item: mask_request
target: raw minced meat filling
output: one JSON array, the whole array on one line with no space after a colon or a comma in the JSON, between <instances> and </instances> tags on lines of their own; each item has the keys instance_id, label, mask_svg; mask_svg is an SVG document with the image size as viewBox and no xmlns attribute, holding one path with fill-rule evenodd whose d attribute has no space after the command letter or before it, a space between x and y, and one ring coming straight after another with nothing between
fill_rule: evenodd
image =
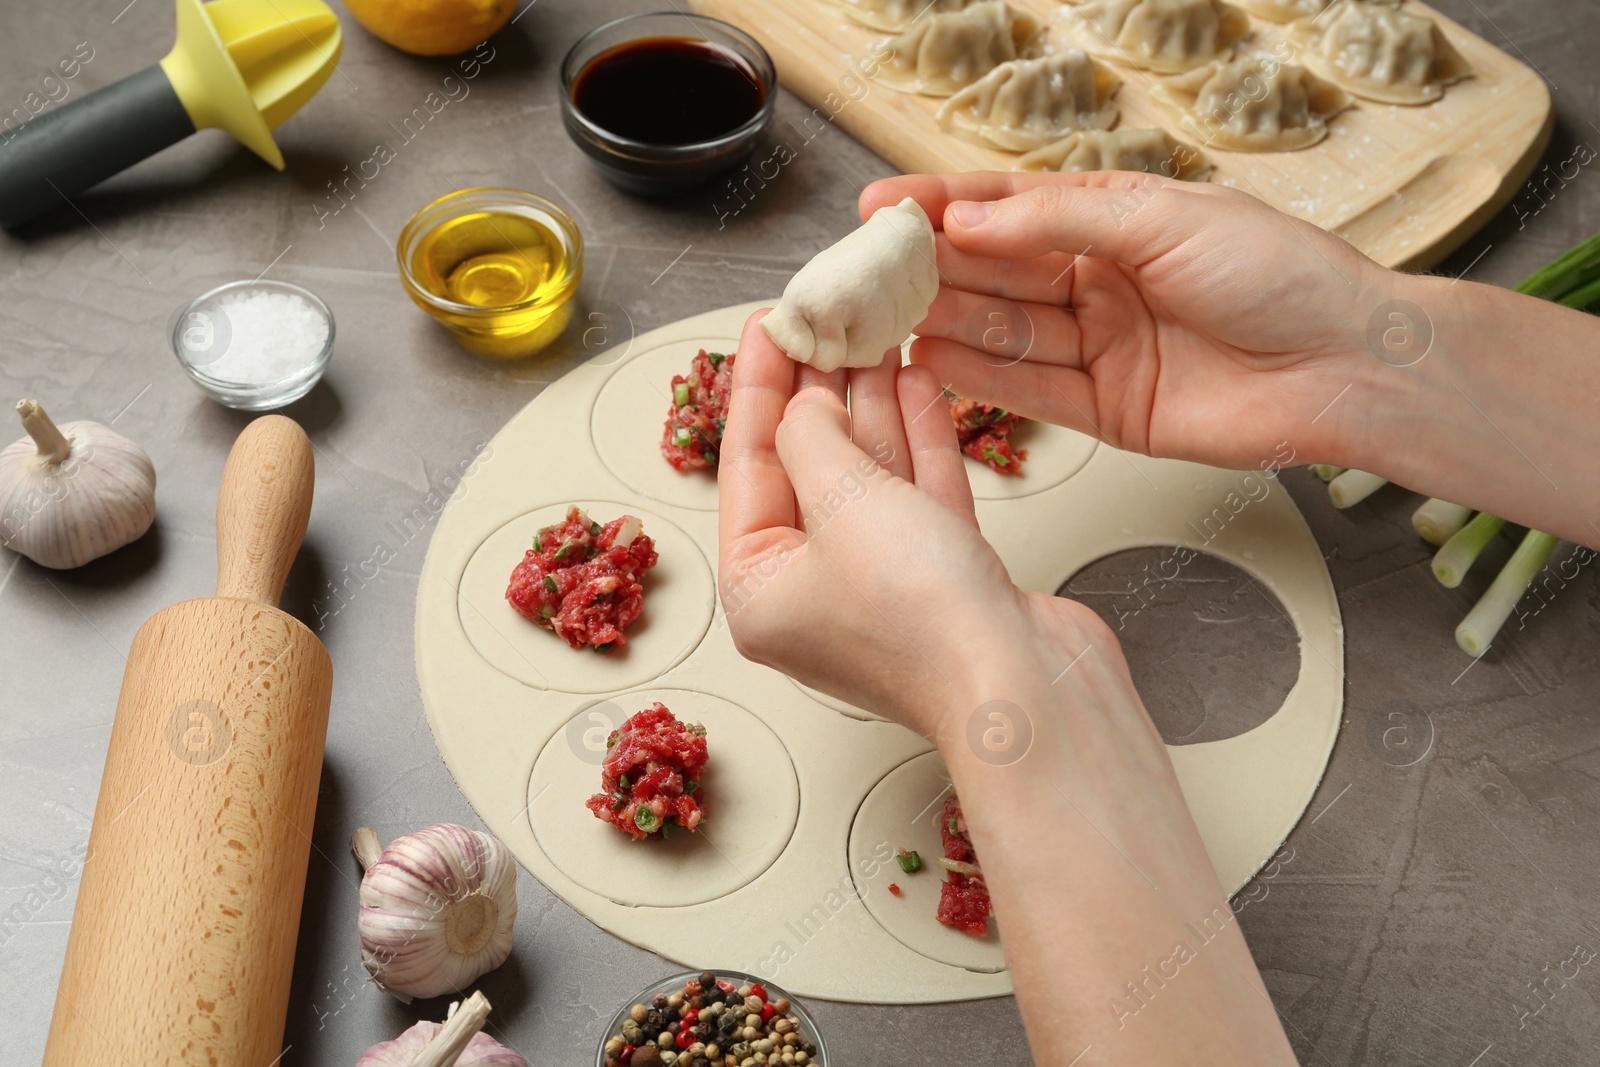
<instances>
[{"instance_id":1,"label":"raw minced meat filling","mask_svg":"<svg viewBox=\"0 0 1600 1067\"><path fill-rule=\"evenodd\" d=\"M667 461L681 472L715 467L719 460L720 447L731 394L732 371L737 354L710 353L702 348L693 359L688 375L675 375L672 381L672 402L664 429L661 450Z\"/></svg>"},{"instance_id":2,"label":"raw minced meat filling","mask_svg":"<svg viewBox=\"0 0 1600 1067\"><path fill-rule=\"evenodd\" d=\"M608 751L602 763L602 790L586 802L595 816L636 839L665 837L674 825L693 832L702 823L706 812L698 796L699 782L708 758L705 727L681 722L660 702L630 717L607 739Z\"/></svg>"},{"instance_id":3,"label":"raw minced meat filling","mask_svg":"<svg viewBox=\"0 0 1600 1067\"><path fill-rule=\"evenodd\" d=\"M529 551L513 572L505 597L522 616L562 636L573 648L591 647L600 652L626 643L625 630L641 615L643 604L642 577L658 560L652 539L643 533L639 519L626 515L605 524L593 521L580 508L572 507L563 522L539 530Z\"/></svg>"}]
</instances>

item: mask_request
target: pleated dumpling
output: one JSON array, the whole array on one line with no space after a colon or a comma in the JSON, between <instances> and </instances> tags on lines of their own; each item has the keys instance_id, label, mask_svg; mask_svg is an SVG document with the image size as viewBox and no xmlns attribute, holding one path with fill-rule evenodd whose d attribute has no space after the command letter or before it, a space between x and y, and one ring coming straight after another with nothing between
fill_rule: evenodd
<instances>
[{"instance_id":1,"label":"pleated dumpling","mask_svg":"<svg viewBox=\"0 0 1600 1067\"><path fill-rule=\"evenodd\" d=\"M854 20L872 28L888 32L904 31L916 19L924 15L960 11L981 0L831 0Z\"/></svg>"},{"instance_id":2,"label":"pleated dumpling","mask_svg":"<svg viewBox=\"0 0 1600 1067\"><path fill-rule=\"evenodd\" d=\"M1306 67L1365 98L1395 104L1424 104L1441 98L1446 85L1470 76L1470 67L1432 19L1380 4L1339 0L1320 17L1294 22L1289 29L1290 39L1300 48Z\"/></svg>"},{"instance_id":3,"label":"pleated dumpling","mask_svg":"<svg viewBox=\"0 0 1600 1067\"><path fill-rule=\"evenodd\" d=\"M1277 22L1290 22L1304 18L1311 18L1319 15L1336 0L1238 0L1239 4L1249 12L1263 18ZM1398 6L1403 0L1361 0L1361 2L1391 6Z\"/></svg>"},{"instance_id":4,"label":"pleated dumpling","mask_svg":"<svg viewBox=\"0 0 1600 1067\"><path fill-rule=\"evenodd\" d=\"M935 96L950 96L983 77L999 65L1022 56L1040 28L1033 18L1013 11L1003 0L983 0L960 11L928 15L917 19L907 31L886 40L889 58L879 66L876 78L893 88Z\"/></svg>"},{"instance_id":5,"label":"pleated dumpling","mask_svg":"<svg viewBox=\"0 0 1600 1067\"><path fill-rule=\"evenodd\" d=\"M943 128L967 140L996 149L1021 152L1043 147L1073 131L1086 128L1105 129L1115 124L1119 112L1112 98L1122 84L1120 78L1079 49L1040 58L1013 60L1003 64L953 96L940 109L935 117Z\"/></svg>"},{"instance_id":6,"label":"pleated dumpling","mask_svg":"<svg viewBox=\"0 0 1600 1067\"><path fill-rule=\"evenodd\" d=\"M1071 7L1062 12L1063 22L1074 41L1096 56L1161 73L1184 72L1230 55L1234 45L1251 31L1245 11L1221 0L1067 0Z\"/></svg>"},{"instance_id":7,"label":"pleated dumpling","mask_svg":"<svg viewBox=\"0 0 1600 1067\"><path fill-rule=\"evenodd\" d=\"M1101 130L1077 131L1050 145L1022 156L1016 170L1070 172L1109 170L1140 171L1183 180L1204 181L1212 169L1210 162L1196 149L1178 141L1161 128L1107 131Z\"/></svg>"},{"instance_id":8,"label":"pleated dumpling","mask_svg":"<svg viewBox=\"0 0 1600 1067\"><path fill-rule=\"evenodd\" d=\"M1347 92L1299 66L1281 63L1267 55L1230 62L1216 62L1182 75L1161 80L1153 95L1176 113L1184 126L1202 145L1240 151L1263 152L1297 150L1315 145L1327 136L1329 120L1354 104Z\"/></svg>"}]
</instances>

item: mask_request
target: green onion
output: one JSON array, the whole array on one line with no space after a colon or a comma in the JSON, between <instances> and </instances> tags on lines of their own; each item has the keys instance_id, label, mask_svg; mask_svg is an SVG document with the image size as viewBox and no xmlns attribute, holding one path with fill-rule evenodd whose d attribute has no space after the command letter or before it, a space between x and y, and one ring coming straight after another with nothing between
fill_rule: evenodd
<instances>
[{"instance_id":1,"label":"green onion","mask_svg":"<svg viewBox=\"0 0 1600 1067\"><path fill-rule=\"evenodd\" d=\"M947 826L948 832L953 835L959 833L958 828L957 820L955 816L951 816L948 820Z\"/></svg>"},{"instance_id":2,"label":"green onion","mask_svg":"<svg viewBox=\"0 0 1600 1067\"><path fill-rule=\"evenodd\" d=\"M1003 467L1010 465L1010 459L1001 454L993 447L985 448L984 454L984 458Z\"/></svg>"},{"instance_id":3,"label":"green onion","mask_svg":"<svg viewBox=\"0 0 1600 1067\"><path fill-rule=\"evenodd\" d=\"M630 783L626 772L618 777L618 784L620 788L625 789L631 788Z\"/></svg>"},{"instance_id":4,"label":"green onion","mask_svg":"<svg viewBox=\"0 0 1600 1067\"><path fill-rule=\"evenodd\" d=\"M676 430L674 436L674 442L679 447L687 447L691 440L691 435L689 430L685 427L680 426Z\"/></svg>"},{"instance_id":5,"label":"green onion","mask_svg":"<svg viewBox=\"0 0 1600 1067\"><path fill-rule=\"evenodd\" d=\"M719 367L726 358L722 353L707 352L707 360L713 368Z\"/></svg>"},{"instance_id":6,"label":"green onion","mask_svg":"<svg viewBox=\"0 0 1600 1067\"><path fill-rule=\"evenodd\" d=\"M614 747L617 741L617 737L615 733L607 737L606 747L608 750Z\"/></svg>"},{"instance_id":7,"label":"green onion","mask_svg":"<svg viewBox=\"0 0 1600 1067\"><path fill-rule=\"evenodd\" d=\"M553 578L549 576L545 576L543 583L547 590L551 592L557 592L558 588L557 584Z\"/></svg>"},{"instance_id":8,"label":"green onion","mask_svg":"<svg viewBox=\"0 0 1600 1067\"><path fill-rule=\"evenodd\" d=\"M1479 513L1440 547L1433 560L1432 569L1437 580L1448 589L1457 587L1476 559L1505 524L1505 520L1486 513Z\"/></svg>"},{"instance_id":9,"label":"green onion","mask_svg":"<svg viewBox=\"0 0 1600 1067\"><path fill-rule=\"evenodd\" d=\"M939 862L942 868L950 872L974 878L982 879L983 875L979 867L971 863L945 858L941 858Z\"/></svg>"},{"instance_id":10,"label":"green onion","mask_svg":"<svg viewBox=\"0 0 1600 1067\"><path fill-rule=\"evenodd\" d=\"M661 827L661 819L649 807L641 805L635 812L634 821L637 827L645 833L652 833Z\"/></svg>"},{"instance_id":11,"label":"green onion","mask_svg":"<svg viewBox=\"0 0 1600 1067\"><path fill-rule=\"evenodd\" d=\"M896 860L903 873L912 874L922 870L923 864L918 852L914 850L907 850L902 848L896 851Z\"/></svg>"},{"instance_id":12,"label":"green onion","mask_svg":"<svg viewBox=\"0 0 1600 1067\"><path fill-rule=\"evenodd\" d=\"M626 794L619 793L614 799L613 804L613 810L620 810L625 807L628 802L629 798Z\"/></svg>"},{"instance_id":13,"label":"green onion","mask_svg":"<svg viewBox=\"0 0 1600 1067\"><path fill-rule=\"evenodd\" d=\"M663 840L670 839L670 830L672 825L670 822L662 823L661 832Z\"/></svg>"},{"instance_id":14,"label":"green onion","mask_svg":"<svg viewBox=\"0 0 1600 1067\"><path fill-rule=\"evenodd\" d=\"M675 405L679 407L689 406L690 400L689 384L680 382L674 385L673 390L673 396Z\"/></svg>"},{"instance_id":15,"label":"green onion","mask_svg":"<svg viewBox=\"0 0 1600 1067\"><path fill-rule=\"evenodd\" d=\"M1464 526L1472 515L1472 509L1435 498L1430 498L1417 508L1412 517L1413 528L1424 541L1437 546L1444 543Z\"/></svg>"},{"instance_id":16,"label":"green onion","mask_svg":"<svg viewBox=\"0 0 1600 1067\"><path fill-rule=\"evenodd\" d=\"M1455 630L1457 644L1466 652L1474 657L1481 656L1492 643L1506 620L1559 543L1559 539L1543 532L1530 530L1489 588Z\"/></svg>"},{"instance_id":17,"label":"green onion","mask_svg":"<svg viewBox=\"0 0 1600 1067\"><path fill-rule=\"evenodd\" d=\"M706 728L702 725L697 723L690 727L691 732L698 737L704 737L708 734Z\"/></svg>"},{"instance_id":18,"label":"green onion","mask_svg":"<svg viewBox=\"0 0 1600 1067\"><path fill-rule=\"evenodd\" d=\"M1330 482L1348 468L1325 464L1312 464L1311 469L1316 476L1325 482Z\"/></svg>"},{"instance_id":19,"label":"green onion","mask_svg":"<svg viewBox=\"0 0 1600 1067\"><path fill-rule=\"evenodd\" d=\"M1535 272L1515 287L1517 292L1557 301L1600 277L1600 233L1571 248L1546 266Z\"/></svg>"},{"instance_id":20,"label":"green onion","mask_svg":"<svg viewBox=\"0 0 1600 1067\"><path fill-rule=\"evenodd\" d=\"M555 553L553 557L553 561L559 561L565 558L576 546L576 542L569 541L564 543Z\"/></svg>"},{"instance_id":21,"label":"green onion","mask_svg":"<svg viewBox=\"0 0 1600 1067\"><path fill-rule=\"evenodd\" d=\"M553 618L557 610L552 605L545 605L541 610L541 617L545 619Z\"/></svg>"},{"instance_id":22,"label":"green onion","mask_svg":"<svg viewBox=\"0 0 1600 1067\"><path fill-rule=\"evenodd\" d=\"M1360 470L1348 469L1329 482L1330 499L1336 508L1346 509L1362 501L1387 484L1385 479Z\"/></svg>"},{"instance_id":23,"label":"green onion","mask_svg":"<svg viewBox=\"0 0 1600 1067\"><path fill-rule=\"evenodd\" d=\"M599 522L591 522L590 529L591 536L596 537L602 536L603 528Z\"/></svg>"},{"instance_id":24,"label":"green onion","mask_svg":"<svg viewBox=\"0 0 1600 1067\"><path fill-rule=\"evenodd\" d=\"M612 648L615 642L608 642L595 646L595 653L602 653L606 652Z\"/></svg>"},{"instance_id":25,"label":"green onion","mask_svg":"<svg viewBox=\"0 0 1600 1067\"><path fill-rule=\"evenodd\" d=\"M685 787L686 794L692 794L698 789L699 783L695 780L687 780Z\"/></svg>"},{"instance_id":26,"label":"green onion","mask_svg":"<svg viewBox=\"0 0 1600 1067\"><path fill-rule=\"evenodd\" d=\"M1557 302L1565 306L1581 310L1585 310L1600 300L1600 278L1574 290L1561 298Z\"/></svg>"},{"instance_id":27,"label":"green onion","mask_svg":"<svg viewBox=\"0 0 1600 1067\"><path fill-rule=\"evenodd\" d=\"M716 465L718 462L718 455L713 451L707 449L702 452L702 458L707 465Z\"/></svg>"},{"instance_id":28,"label":"green onion","mask_svg":"<svg viewBox=\"0 0 1600 1067\"><path fill-rule=\"evenodd\" d=\"M533 550L536 552L543 552L542 536L536 536L533 542Z\"/></svg>"}]
</instances>

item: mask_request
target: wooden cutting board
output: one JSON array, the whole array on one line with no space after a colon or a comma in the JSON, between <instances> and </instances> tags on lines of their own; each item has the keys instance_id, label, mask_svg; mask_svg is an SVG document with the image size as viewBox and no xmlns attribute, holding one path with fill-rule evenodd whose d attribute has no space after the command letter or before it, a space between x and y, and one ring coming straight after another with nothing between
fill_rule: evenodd
<instances>
[{"instance_id":1,"label":"wooden cutting board","mask_svg":"<svg viewBox=\"0 0 1600 1067\"><path fill-rule=\"evenodd\" d=\"M1386 266L1424 269L1456 248L1514 196L1548 142L1551 126L1551 100L1544 80L1532 69L1415 0L1408 0L1407 10L1432 16L1472 67L1475 77L1449 87L1442 100L1416 108L1362 101L1333 121L1329 137L1313 148L1285 153L1206 152L1217 168L1211 180L1251 191L1279 208L1339 234ZM801 162L807 145L831 120L903 171L940 173L1013 168L1018 156L977 146L944 133L932 118L942 100L897 91L861 78L852 64L886 34L856 24L826 0L690 0L696 11L733 23L757 38L771 53L783 84L816 109L810 121L780 123L773 133ZM1124 83L1116 99L1121 107L1120 129L1162 126L1188 141L1170 115L1150 98L1155 75L1112 63ZM1283 26L1252 17L1256 44L1268 49L1283 35ZM1056 0L1011 0L1013 7L1046 19L1062 9ZM751 170L770 179L777 164L757 155ZM730 209L739 205L729 192Z\"/></svg>"}]
</instances>

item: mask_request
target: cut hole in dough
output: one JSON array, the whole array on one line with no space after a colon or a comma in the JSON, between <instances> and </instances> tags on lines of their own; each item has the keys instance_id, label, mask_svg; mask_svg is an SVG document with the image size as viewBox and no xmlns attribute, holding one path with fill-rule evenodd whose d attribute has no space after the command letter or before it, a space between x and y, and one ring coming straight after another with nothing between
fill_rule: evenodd
<instances>
[{"instance_id":1,"label":"cut hole in dough","mask_svg":"<svg viewBox=\"0 0 1600 1067\"><path fill-rule=\"evenodd\" d=\"M1170 546L1127 550L1096 560L1071 577L1057 592L1091 606L1118 635L1134 680L1165 743L1183 745L1222 740L1248 732L1278 713L1300 673L1299 637L1284 608L1267 586L1230 562L1205 553Z\"/></svg>"},{"instance_id":2,"label":"cut hole in dough","mask_svg":"<svg viewBox=\"0 0 1600 1067\"><path fill-rule=\"evenodd\" d=\"M684 907L725 897L759 878L785 850L800 812L798 779L789 754L777 735L746 709L711 695L681 690L644 690L577 706L567 728L557 731L536 760L528 789L528 817L539 846L556 868L584 889L629 907ZM696 832L674 831L667 840L635 841L593 815L584 803L600 789L601 770L587 738L660 700L683 722L704 724L710 756L701 786L707 810L706 820Z\"/></svg>"},{"instance_id":3,"label":"cut hole in dough","mask_svg":"<svg viewBox=\"0 0 1600 1067\"><path fill-rule=\"evenodd\" d=\"M936 961L976 972L993 973L1006 969L996 921L991 916L989 934L981 939L939 923L936 915L944 873L938 861L944 855L937 820L950 787L949 776L937 752L919 755L894 769L867 795L852 824L849 840L849 864L854 884L869 913L889 934L914 951ZM894 857L896 848L917 851L924 866L915 874L904 874ZM887 889L893 882L902 892L898 897Z\"/></svg>"},{"instance_id":4,"label":"cut hole in dough","mask_svg":"<svg viewBox=\"0 0 1600 1067\"><path fill-rule=\"evenodd\" d=\"M635 505L610 502L572 501L600 522L608 521L626 513L642 519L644 533L654 539L660 562L643 577L644 605L642 616L626 630L627 644L603 653L570 647L561 637L518 614L504 598L512 571L523 558L539 528L561 521L570 505L566 502L551 504L514 519L490 535L470 558L458 586L457 604L463 628L475 649L495 668L528 686L584 694L613 692L648 683L678 664L698 645L710 626L715 606L715 583L710 566L694 539L670 521Z\"/></svg>"}]
</instances>

